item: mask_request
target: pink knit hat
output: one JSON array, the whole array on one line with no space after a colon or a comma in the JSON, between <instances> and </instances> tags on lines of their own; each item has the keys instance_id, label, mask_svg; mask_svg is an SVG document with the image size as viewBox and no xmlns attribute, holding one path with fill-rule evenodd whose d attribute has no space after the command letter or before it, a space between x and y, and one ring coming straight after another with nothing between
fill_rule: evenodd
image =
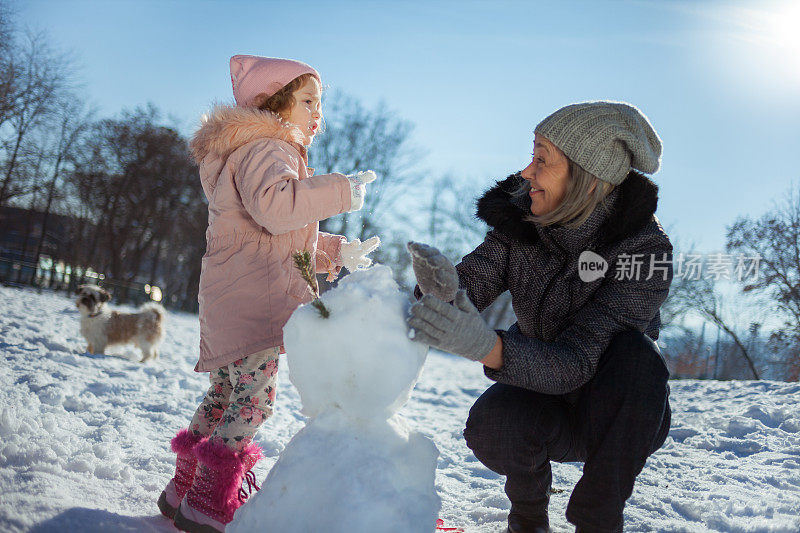
<instances>
[{"instance_id":1,"label":"pink knit hat","mask_svg":"<svg viewBox=\"0 0 800 533\"><path fill-rule=\"evenodd\" d=\"M234 98L239 107L251 106L256 95L263 93L272 96L291 81L299 76L307 73L311 74L321 82L321 78L316 70L307 64L295 60L245 55L236 55L230 58L230 67Z\"/></svg>"}]
</instances>

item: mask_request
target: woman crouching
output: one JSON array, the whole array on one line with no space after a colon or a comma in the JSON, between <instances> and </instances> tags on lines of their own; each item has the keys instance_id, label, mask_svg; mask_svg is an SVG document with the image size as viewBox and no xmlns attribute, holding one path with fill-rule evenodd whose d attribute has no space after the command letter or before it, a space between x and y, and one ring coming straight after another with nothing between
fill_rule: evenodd
<instances>
[{"instance_id":1,"label":"woman crouching","mask_svg":"<svg viewBox=\"0 0 800 533\"><path fill-rule=\"evenodd\" d=\"M483 363L486 376L496 382L472 406L463 436L481 463L506 477L505 490L511 503L508 532L548 532L548 506L551 483L551 462L585 462L582 476L571 494L565 517L581 532L622 532L624 506L648 456L662 446L670 427L668 371L656 342L661 324L659 311L672 281L672 244L655 216L658 188L647 176L660 168L661 142L646 117L631 105L613 102L586 102L561 108L536 126L532 164L497 184L478 201L478 214L491 228L483 242L455 267L436 249L419 243L408 243L421 299L412 308L409 325L418 341ZM508 289L517 321L506 331L493 331L478 314Z\"/></svg>"}]
</instances>

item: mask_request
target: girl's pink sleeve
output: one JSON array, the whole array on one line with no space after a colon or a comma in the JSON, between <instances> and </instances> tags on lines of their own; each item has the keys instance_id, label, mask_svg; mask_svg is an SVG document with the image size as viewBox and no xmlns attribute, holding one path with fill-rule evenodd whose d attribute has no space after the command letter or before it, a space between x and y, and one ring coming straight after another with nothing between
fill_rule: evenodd
<instances>
[{"instance_id":1,"label":"girl's pink sleeve","mask_svg":"<svg viewBox=\"0 0 800 533\"><path fill-rule=\"evenodd\" d=\"M272 234L280 234L299 229L311 223L348 211L350 207L350 185L346 177L337 173L309 177L299 181L299 166L304 163L297 151L286 142L271 139L266 140L251 148L244 156L234 172L235 182L245 208L255 221Z\"/></svg>"},{"instance_id":2,"label":"girl's pink sleeve","mask_svg":"<svg viewBox=\"0 0 800 533\"><path fill-rule=\"evenodd\" d=\"M337 276L343 265L341 255L341 247L346 241L345 236L331 234L324 232L318 232L318 251L316 255L316 272L321 273L333 271Z\"/></svg>"}]
</instances>

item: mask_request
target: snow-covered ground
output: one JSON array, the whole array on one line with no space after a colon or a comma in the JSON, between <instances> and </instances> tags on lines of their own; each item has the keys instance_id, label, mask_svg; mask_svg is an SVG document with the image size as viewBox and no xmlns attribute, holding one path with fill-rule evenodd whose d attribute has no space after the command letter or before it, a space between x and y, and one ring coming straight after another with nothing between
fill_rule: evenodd
<instances>
[{"instance_id":1,"label":"snow-covered ground","mask_svg":"<svg viewBox=\"0 0 800 533\"><path fill-rule=\"evenodd\" d=\"M196 315L169 313L167 338L157 362L138 364L138 352L131 347L116 350L117 356L88 356L78 332L78 314L72 300L60 295L0 287L0 531L64 532L175 531L159 514L154 502L173 471L173 456L167 444L178 428L185 426L206 387L206 375L194 373L199 331ZM625 510L626 531L672 531L800 532L800 384L775 382L721 382L688 380L672 382L673 427L665 445L648 460ZM461 433L470 405L490 384L477 364L449 355L431 352L410 400L401 411L412 427L433 439L440 451L436 480L445 526L461 526L468 532L502 532L508 505L502 489L503 479L481 465L466 447ZM277 410L256 438L268 457L256 467L257 478L264 479L283 447L304 424L299 397L287 377L285 363L280 369ZM573 531L562 515L571 491L581 474L581 464L554 464L551 521L555 532ZM390 523L378 531L392 532Z\"/></svg>"}]
</instances>

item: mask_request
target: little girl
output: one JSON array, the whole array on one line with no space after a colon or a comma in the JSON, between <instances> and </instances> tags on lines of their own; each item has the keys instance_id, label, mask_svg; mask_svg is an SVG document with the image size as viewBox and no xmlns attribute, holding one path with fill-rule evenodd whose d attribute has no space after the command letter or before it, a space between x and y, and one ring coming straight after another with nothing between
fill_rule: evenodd
<instances>
[{"instance_id":1,"label":"little girl","mask_svg":"<svg viewBox=\"0 0 800 533\"><path fill-rule=\"evenodd\" d=\"M371 170L348 177L338 173L315 176L307 164L307 149L322 123L320 75L309 65L292 60L238 55L229 60L236 106L217 106L206 118L190 143L209 205L206 253L203 258L200 282L200 357L195 371L210 372L210 387L188 427L179 431L170 446L177 455L175 474L158 500L159 509L183 531L223 531L247 495L240 488L247 473L248 487L254 479L249 471L261 457L261 449L251 441L258 428L272 413L283 327L294 310L313 296L293 264L292 252L309 249L318 271L337 275L342 266L352 270L372 262L365 256L377 247L378 238L348 243L344 237L319 232L318 221L363 207L366 184L376 179Z\"/></svg>"}]
</instances>

